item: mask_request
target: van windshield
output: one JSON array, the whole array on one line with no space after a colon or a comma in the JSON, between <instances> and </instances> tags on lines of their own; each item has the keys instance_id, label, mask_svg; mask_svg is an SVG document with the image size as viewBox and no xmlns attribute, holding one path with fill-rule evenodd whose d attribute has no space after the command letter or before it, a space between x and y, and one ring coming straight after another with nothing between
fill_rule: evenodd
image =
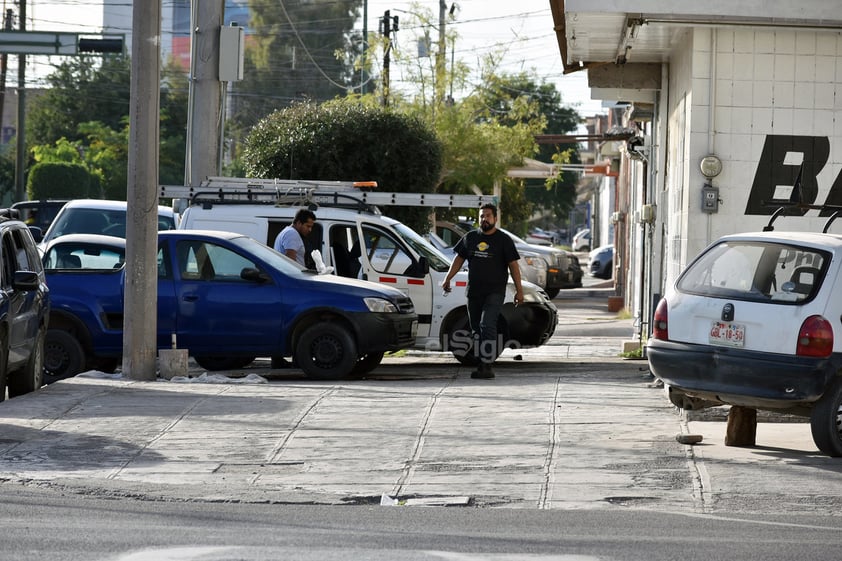
<instances>
[{"instance_id":1,"label":"van windshield","mask_svg":"<svg viewBox=\"0 0 842 561\"><path fill-rule=\"evenodd\" d=\"M400 223L395 223L394 228L400 235L403 239L418 255L426 258L429 264L430 268L438 272L446 272L450 266L450 261L426 240L408 227Z\"/></svg>"}]
</instances>

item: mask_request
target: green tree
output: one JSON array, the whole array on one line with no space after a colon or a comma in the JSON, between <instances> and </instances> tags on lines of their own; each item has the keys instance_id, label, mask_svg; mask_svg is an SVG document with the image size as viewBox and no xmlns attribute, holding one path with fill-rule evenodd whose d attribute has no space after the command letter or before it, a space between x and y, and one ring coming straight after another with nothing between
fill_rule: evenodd
<instances>
[{"instance_id":1,"label":"green tree","mask_svg":"<svg viewBox=\"0 0 842 561\"><path fill-rule=\"evenodd\" d=\"M432 192L440 179L441 159L441 145L434 133L421 120L384 108L365 104L351 97L319 104L299 103L271 114L256 125L246 140L243 151L243 161L247 175L253 177L288 179L355 180L376 181L381 191ZM388 214L423 232L429 228L428 210L421 208L405 208L391 207Z\"/></svg>"},{"instance_id":2,"label":"green tree","mask_svg":"<svg viewBox=\"0 0 842 561\"><path fill-rule=\"evenodd\" d=\"M32 102L32 109L28 115L28 142L34 162L70 162L84 165L96 184L88 196L125 200L127 189L130 66L127 56L105 56L98 67L93 57L74 58L62 64L48 79L52 87ZM171 62L162 72L160 124L159 177L160 183L179 184L183 183L185 162L188 84L187 77Z\"/></svg>"},{"instance_id":3,"label":"green tree","mask_svg":"<svg viewBox=\"0 0 842 561\"><path fill-rule=\"evenodd\" d=\"M116 55L103 56L89 56L67 57L46 80L50 87L40 96L33 100L27 115L26 139L29 146L41 144L51 145L63 137L71 141L84 139L84 133L78 130L78 123L97 121L114 130L121 129L124 118L128 116L130 95L130 62L128 57Z\"/></svg>"},{"instance_id":4,"label":"green tree","mask_svg":"<svg viewBox=\"0 0 842 561\"><path fill-rule=\"evenodd\" d=\"M65 161L40 162L32 167L27 179L27 196L31 200L54 198L87 198L92 182L92 177L84 165Z\"/></svg>"}]
</instances>

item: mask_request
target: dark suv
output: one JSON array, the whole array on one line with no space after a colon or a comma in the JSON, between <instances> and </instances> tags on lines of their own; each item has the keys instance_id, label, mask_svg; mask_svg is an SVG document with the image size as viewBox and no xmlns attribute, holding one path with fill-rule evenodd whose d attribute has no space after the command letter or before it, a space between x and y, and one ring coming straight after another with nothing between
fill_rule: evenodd
<instances>
[{"instance_id":1,"label":"dark suv","mask_svg":"<svg viewBox=\"0 0 842 561\"><path fill-rule=\"evenodd\" d=\"M43 382L44 343L49 312L49 293L45 280L45 275L34 239L26 224L19 220L19 214L16 210L4 209L0 211L0 260L2 264L0 271L0 377L0 402L5 398L7 388L9 397L15 397L39 389Z\"/></svg>"}]
</instances>

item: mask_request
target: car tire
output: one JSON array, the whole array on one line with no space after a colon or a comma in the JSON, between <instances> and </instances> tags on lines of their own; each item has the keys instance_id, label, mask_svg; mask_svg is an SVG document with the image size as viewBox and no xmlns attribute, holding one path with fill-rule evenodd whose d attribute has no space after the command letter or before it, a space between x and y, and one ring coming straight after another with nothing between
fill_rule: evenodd
<instances>
[{"instance_id":1,"label":"car tire","mask_svg":"<svg viewBox=\"0 0 842 561\"><path fill-rule=\"evenodd\" d=\"M253 362L256 357L228 356L221 356L217 355L211 356L193 356L195 362L202 368L209 371L215 371L239 369L247 366Z\"/></svg>"},{"instance_id":2,"label":"car tire","mask_svg":"<svg viewBox=\"0 0 842 561\"><path fill-rule=\"evenodd\" d=\"M324 380L331 380L344 378L350 375L358 360L356 344L352 336L347 329L339 325L324 323L318 323L307 328L297 339L295 346L295 361L308 377Z\"/></svg>"},{"instance_id":3,"label":"car tire","mask_svg":"<svg viewBox=\"0 0 842 561\"><path fill-rule=\"evenodd\" d=\"M552 288L546 288L545 291L550 299L554 298L558 295L560 291L560 287L556 287Z\"/></svg>"},{"instance_id":4,"label":"car tire","mask_svg":"<svg viewBox=\"0 0 842 561\"><path fill-rule=\"evenodd\" d=\"M384 354L382 351L377 353L369 353L359 358L354 366L352 370L352 375L357 376L362 376L369 373L379 366L382 361Z\"/></svg>"},{"instance_id":5,"label":"car tire","mask_svg":"<svg viewBox=\"0 0 842 561\"><path fill-rule=\"evenodd\" d=\"M66 378L74 376L85 369L86 359L82 346L76 338L66 331L58 329L48 329L46 334L44 348L44 360L45 382L50 383Z\"/></svg>"},{"instance_id":6,"label":"car tire","mask_svg":"<svg viewBox=\"0 0 842 561\"><path fill-rule=\"evenodd\" d=\"M842 457L842 378L837 377L833 380L824 394L814 405L810 416L811 430L814 442L820 451L832 457Z\"/></svg>"},{"instance_id":7,"label":"car tire","mask_svg":"<svg viewBox=\"0 0 842 561\"><path fill-rule=\"evenodd\" d=\"M445 336L444 349L450 351L460 364L467 366L475 366L478 362L476 354L474 352L474 347L467 315L464 315L454 323L450 330ZM505 324L502 316L498 316L498 334L505 331ZM504 348L496 348L498 358L502 352Z\"/></svg>"},{"instance_id":8,"label":"car tire","mask_svg":"<svg viewBox=\"0 0 842 561\"><path fill-rule=\"evenodd\" d=\"M38 332L34 345L29 358L25 366L19 370L10 374L8 381L8 389L9 397L11 398L26 394L41 388L44 384L44 359L45 337L45 329L41 328Z\"/></svg>"}]
</instances>

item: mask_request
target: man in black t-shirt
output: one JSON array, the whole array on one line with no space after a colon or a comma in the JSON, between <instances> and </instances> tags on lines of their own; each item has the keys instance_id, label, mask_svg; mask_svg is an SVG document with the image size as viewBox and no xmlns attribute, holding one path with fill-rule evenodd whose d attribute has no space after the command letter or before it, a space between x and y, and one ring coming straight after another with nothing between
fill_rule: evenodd
<instances>
[{"instance_id":1,"label":"man in black t-shirt","mask_svg":"<svg viewBox=\"0 0 842 561\"><path fill-rule=\"evenodd\" d=\"M507 234L497 229L497 208L492 204L484 204L480 210L480 229L468 232L455 246L456 255L441 286L446 293L451 290L450 281L467 260L469 265L467 295L468 316L474 342L474 352L479 360L478 369L471 373L471 378L495 378L491 366L498 355L497 320L505 298L507 282L510 273L516 287L515 306L523 302L523 293L518 262L520 257L512 240Z\"/></svg>"}]
</instances>

